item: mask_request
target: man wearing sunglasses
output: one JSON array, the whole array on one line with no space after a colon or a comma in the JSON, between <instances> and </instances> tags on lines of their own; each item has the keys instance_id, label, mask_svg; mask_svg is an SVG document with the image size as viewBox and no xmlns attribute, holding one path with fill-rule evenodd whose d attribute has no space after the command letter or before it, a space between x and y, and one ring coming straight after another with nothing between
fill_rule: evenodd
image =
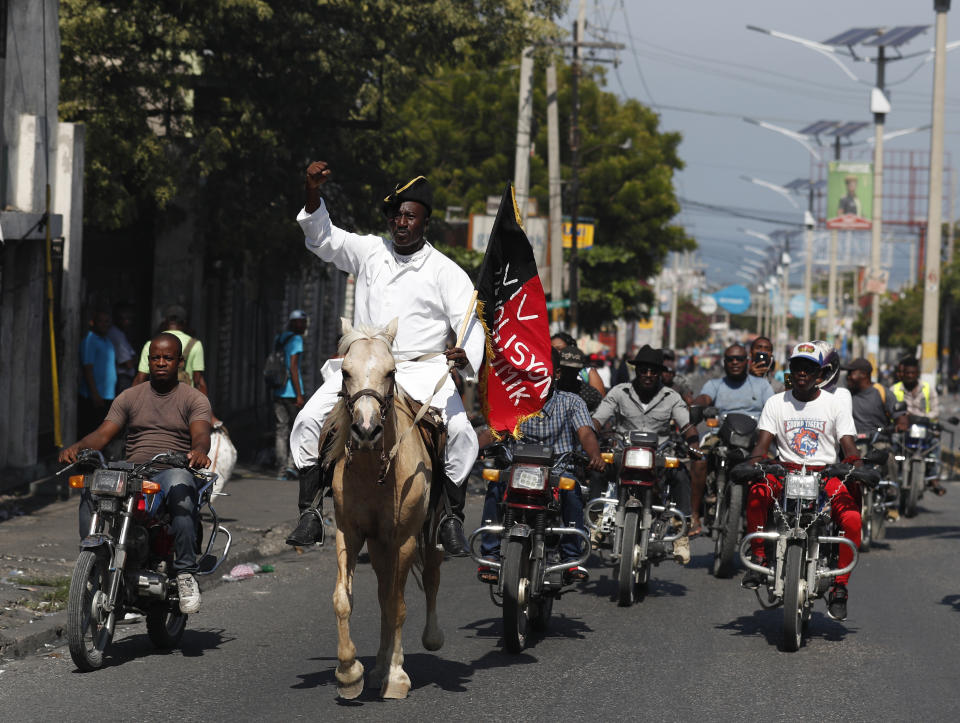
<instances>
[{"instance_id":1,"label":"man wearing sunglasses","mask_svg":"<svg viewBox=\"0 0 960 723\"><path fill-rule=\"evenodd\" d=\"M845 461L859 466L861 462L856 446L856 428L847 408L840 398L819 388L817 384L822 369L823 355L814 342L804 342L794 347L789 362L792 384L792 390L774 396L765 404L758 426L758 441L752 453L753 460L767 458L771 445L775 443L777 456L784 467L795 471L806 465L807 470L819 470L837 462L837 448L841 449ZM861 536L860 504L854 500L851 490L837 477L825 481L824 490L831 499L831 517L847 539L859 548ZM747 530L764 530L773 500L780 494L782 481L769 474L763 483L753 484L748 492L746 506ZM837 576L827 598L828 614L832 619L843 620L847 614L849 573ZM763 575L751 569L743 577L742 586L755 589L763 582ZM755 540L751 545L753 558L758 564L765 565L763 540ZM838 565L845 568L852 560L853 552L847 545L840 545Z\"/></svg>"},{"instance_id":2,"label":"man wearing sunglasses","mask_svg":"<svg viewBox=\"0 0 960 723\"><path fill-rule=\"evenodd\" d=\"M765 404L775 393L766 379L748 374L748 359L745 347L739 344L733 344L724 351L724 365L725 377L708 380L703 386L699 395L693 400L696 405L716 407L720 414L740 413L759 418ZM701 506L706 484L707 460L698 460L691 465L691 490L692 516L691 537L701 533Z\"/></svg>"},{"instance_id":3,"label":"man wearing sunglasses","mask_svg":"<svg viewBox=\"0 0 960 723\"><path fill-rule=\"evenodd\" d=\"M663 385L661 376L664 369L663 351L644 345L630 363L635 367L636 375L634 381L614 386L604 398L592 416L597 430L610 423L621 435L634 431L655 432L662 442L671 433L673 423L677 426L689 447L699 449L699 439L695 425L690 425L690 412L685 402L677 392ZM688 472L682 467L674 471L678 474L673 488L677 503L684 515L690 515ZM689 562L689 544L686 536L674 541L674 558L683 564Z\"/></svg>"}]
</instances>

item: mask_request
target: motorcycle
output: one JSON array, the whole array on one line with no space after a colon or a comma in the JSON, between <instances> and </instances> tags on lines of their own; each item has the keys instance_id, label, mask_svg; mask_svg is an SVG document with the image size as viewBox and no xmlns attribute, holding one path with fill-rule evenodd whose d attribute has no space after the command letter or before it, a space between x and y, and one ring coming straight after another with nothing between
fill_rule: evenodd
<instances>
[{"instance_id":1,"label":"motorcycle","mask_svg":"<svg viewBox=\"0 0 960 723\"><path fill-rule=\"evenodd\" d=\"M856 444L861 456L866 462L871 459L881 478L876 487L864 486L861 490L861 514L862 526L860 552L867 552L874 543L884 540L887 510L899 506L900 487L896 482L888 478L887 452L893 427L881 427L870 433L857 433Z\"/></svg>"},{"instance_id":2,"label":"motorcycle","mask_svg":"<svg viewBox=\"0 0 960 723\"><path fill-rule=\"evenodd\" d=\"M188 616L180 611L173 561L173 537L167 527L169 515L161 512L161 486L149 478L166 467L188 468L187 456L182 453L162 453L141 464L120 461L107 463L97 450L82 450L76 462L61 470L60 475L75 467L82 472L69 477L70 488L90 490L94 506L89 532L82 541L69 588L67 634L71 658L82 672L92 671L103 666L104 653L112 641L116 622L129 612L144 614L149 639L158 649L176 648L185 630ZM190 470L203 484L198 493L198 508L207 507L212 518L213 529L195 574L208 575L214 572L228 555L232 539L228 530L219 524L219 519L210 501L216 474ZM219 557L212 552L219 532L227 536L224 548ZM201 544L202 528L198 518L197 552Z\"/></svg>"},{"instance_id":3,"label":"motorcycle","mask_svg":"<svg viewBox=\"0 0 960 723\"><path fill-rule=\"evenodd\" d=\"M502 609L505 646L509 652L519 653L526 647L529 628L542 633L548 628L554 600L559 598L572 583L564 584L563 572L586 562L590 554L590 540L586 533L574 527L567 527L562 524L559 492L576 490L577 480L563 473L568 462L582 469L589 461L585 455L571 451L554 458L552 447L536 444L516 444L512 450L501 445L493 445L483 456L493 454L497 468L485 468L481 476L489 482L507 481L500 525L489 519L468 538L471 555L478 564L498 571L496 582L491 584L491 597ZM559 562L559 545L561 536L577 535L583 539L583 551L578 559ZM476 550L476 543L484 533L500 537L500 561L485 559Z\"/></svg>"},{"instance_id":4,"label":"motorcycle","mask_svg":"<svg viewBox=\"0 0 960 723\"><path fill-rule=\"evenodd\" d=\"M592 499L585 508L585 520L588 527L597 524L592 520L603 519L605 510L615 507L612 548L618 562L618 605L630 606L641 597L649 581L651 566L656 566L673 555L673 543L687 533L687 519L671 499L671 488L675 470L680 469L682 457L700 458L700 453L690 448L677 434L673 434L658 446L658 435L653 432L631 431L623 449L613 457L617 471L616 497L606 496Z\"/></svg>"},{"instance_id":5,"label":"motorcycle","mask_svg":"<svg viewBox=\"0 0 960 723\"><path fill-rule=\"evenodd\" d=\"M716 501L707 505L703 519L714 542L714 556L711 571L716 578L730 578L736 570L736 556L741 536L745 530L745 504L746 494L743 485L733 483L730 477L730 469L746 460L757 442L757 421L749 415L740 413L730 413L723 416L721 421L713 408L707 408L706 413L708 426L719 425L716 434L706 435L700 447L706 451L708 461L707 494Z\"/></svg>"},{"instance_id":6,"label":"motorcycle","mask_svg":"<svg viewBox=\"0 0 960 723\"><path fill-rule=\"evenodd\" d=\"M902 493L900 497L900 511L908 518L916 515L918 502L923 496L928 481L937 479L940 471L941 441L941 428L940 424L925 417L910 415L908 430L894 434L895 458L900 467L900 476ZM952 417L948 420L953 426L960 421L957 417Z\"/></svg>"},{"instance_id":7,"label":"motorcycle","mask_svg":"<svg viewBox=\"0 0 960 723\"><path fill-rule=\"evenodd\" d=\"M752 481L757 484L764 484L763 475L770 474L782 480L782 490L779 500L775 498L768 530L748 533L740 544L740 556L743 566L766 575L766 583L757 588L756 594L761 607L769 609L784 605L782 644L785 651L793 652L799 649L810 619L814 602L826 594L833 579L854 569L858 560L858 552L854 542L838 534L830 515L832 497L827 497L823 485L832 477L874 485L880 479L876 471L867 467L857 468L847 464L834 464L819 472L803 468L791 473L779 464L766 463L737 468L732 476L740 482ZM767 560L774 560L774 567L765 567L752 561L750 554L752 540L763 540L767 548ZM839 545L848 545L853 554L850 564L842 568L838 567Z\"/></svg>"}]
</instances>

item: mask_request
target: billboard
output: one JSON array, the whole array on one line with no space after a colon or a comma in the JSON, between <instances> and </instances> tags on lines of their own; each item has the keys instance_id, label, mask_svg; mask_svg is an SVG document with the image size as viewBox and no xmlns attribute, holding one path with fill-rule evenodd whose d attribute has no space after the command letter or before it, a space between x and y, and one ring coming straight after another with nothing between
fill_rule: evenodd
<instances>
[{"instance_id":1,"label":"billboard","mask_svg":"<svg viewBox=\"0 0 960 723\"><path fill-rule=\"evenodd\" d=\"M834 161L829 163L827 198L826 225L829 229L852 230L868 230L872 229L873 167L871 163L843 161Z\"/></svg>"},{"instance_id":2,"label":"billboard","mask_svg":"<svg viewBox=\"0 0 960 723\"><path fill-rule=\"evenodd\" d=\"M549 236L548 219L544 217L529 217L524 226L524 230L534 252L535 262L541 275L548 274L548 240ZM485 252L496 215L471 214L468 236L468 247L479 252Z\"/></svg>"},{"instance_id":3,"label":"billboard","mask_svg":"<svg viewBox=\"0 0 960 723\"><path fill-rule=\"evenodd\" d=\"M594 244L595 227L591 218L579 218L577 225L578 249L586 249L591 248ZM572 224L570 219L564 219L562 223L562 240L563 248L568 249L572 248Z\"/></svg>"},{"instance_id":4,"label":"billboard","mask_svg":"<svg viewBox=\"0 0 960 723\"><path fill-rule=\"evenodd\" d=\"M739 284L735 284L716 292L712 296L720 307L733 314L739 314L744 312L750 307L751 299L751 295L748 289L744 286Z\"/></svg>"}]
</instances>

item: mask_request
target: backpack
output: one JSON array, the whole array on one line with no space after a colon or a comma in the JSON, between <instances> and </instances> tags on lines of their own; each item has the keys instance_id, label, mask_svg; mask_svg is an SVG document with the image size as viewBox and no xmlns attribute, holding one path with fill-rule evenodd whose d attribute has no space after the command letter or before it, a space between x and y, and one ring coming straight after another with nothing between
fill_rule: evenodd
<instances>
[{"instance_id":1,"label":"backpack","mask_svg":"<svg viewBox=\"0 0 960 723\"><path fill-rule=\"evenodd\" d=\"M874 383L873 386L877 391L881 398L882 403L886 404L885 392L885 388L882 384L878 383Z\"/></svg>"},{"instance_id":2,"label":"backpack","mask_svg":"<svg viewBox=\"0 0 960 723\"><path fill-rule=\"evenodd\" d=\"M178 382L193 386L193 380L186 370L186 363L190 353L197 341L197 339L191 337L185 348L184 348L182 356L184 361L183 365L178 368Z\"/></svg>"},{"instance_id":3,"label":"backpack","mask_svg":"<svg viewBox=\"0 0 960 723\"><path fill-rule=\"evenodd\" d=\"M291 332L278 335L275 341L274 349L267 357L264 364L263 375L265 381L270 388L278 389L284 387L289 377L289 371L286 363L285 348L285 344L289 341Z\"/></svg>"}]
</instances>

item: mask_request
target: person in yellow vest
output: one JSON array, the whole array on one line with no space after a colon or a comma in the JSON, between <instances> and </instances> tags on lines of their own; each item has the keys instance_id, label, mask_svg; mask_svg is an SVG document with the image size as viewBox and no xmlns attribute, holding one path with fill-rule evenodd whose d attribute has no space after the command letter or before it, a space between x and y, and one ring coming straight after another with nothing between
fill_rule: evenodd
<instances>
[{"instance_id":1,"label":"person in yellow vest","mask_svg":"<svg viewBox=\"0 0 960 723\"><path fill-rule=\"evenodd\" d=\"M906 357L900 361L898 366L900 380L891 387L891 391L898 402L906 402L907 414L911 416L924 417L932 421L936 421L939 414L939 404L937 392L928 382L919 382L919 361L914 357ZM933 491L940 496L946 494L946 489L940 485L939 480L935 479L931 484Z\"/></svg>"}]
</instances>

